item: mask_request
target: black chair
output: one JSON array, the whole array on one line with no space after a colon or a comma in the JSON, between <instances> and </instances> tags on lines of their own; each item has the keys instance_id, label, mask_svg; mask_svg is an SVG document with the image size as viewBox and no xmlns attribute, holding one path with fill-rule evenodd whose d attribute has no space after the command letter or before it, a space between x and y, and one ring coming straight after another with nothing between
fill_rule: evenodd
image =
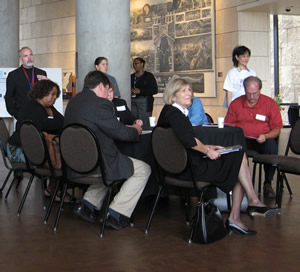
<instances>
[{"instance_id":1,"label":"black chair","mask_svg":"<svg viewBox=\"0 0 300 272\"><path fill-rule=\"evenodd\" d=\"M51 202L53 202L55 198L62 175L62 170L53 168L45 141L44 136L38 128L30 121L25 121L21 124L20 131L20 137L24 153L26 160L27 167L27 171L31 173L31 177L30 178L22 199L17 213L18 217L20 215L33 181L34 177L38 177L41 181L43 207L44 211L46 208L45 193L45 182L47 178L55 178L57 182L55 193L52 193ZM48 210L52 208L49 204Z\"/></svg>"},{"instance_id":2,"label":"black chair","mask_svg":"<svg viewBox=\"0 0 300 272\"><path fill-rule=\"evenodd\" d=\"M195 188L199 193L202 196L204 191L209 187L214 186L211 183L193 180L188 180L184 181L176 178L176 174L180 173L188 166L189 162L188 156L188 152L179 141L171 128L166 128L156 127L152 133L152 143L153 153L159 169L160 175L159 174L160 184L159 189L149 218L146 226L145 233L148 234L151 222L159 199L162 191L166 184L190 190ZM200 209L203 204L204 198L200 197L197 205L197 209ZM195 229L192 228L189 238L189 242L191 242L191 238Z\"/></svg>"},{"instance_id":3,"label":"black chair","mask_svg":"<svg viewBox=\"0 0 300 272\"><path fill-rule=\"evenodd\" d=\"M0 120L0 144L1 152L3 160L5 166L9 171L2 186L0 190L0 193L2 193L10 177L13 172L25 172L27 171L27 167L25 163L10 162L7 156L6 147L9 136L9 133L4 121L1 117ZM20 179L16 178L14 178L10 184L5 196L5 200L7 200L8 196L15 181L18 180L16 187L17 188L20 182Z\"/></svg>"},{"instance_id":4,"label":"black chair","mask_svg":"<svg viewBox=\"0 0 300 272\"><path fill-rule=\"evenodd\" d=\"M207 113L205 113L207 117L208 121L208 123L212 123L210 124L214 123L214 121L212 117L210 117L212 116Z\"/></svg>"},{"instance_id":5,"label":"black chair","mask_svg":"<svg viewBox=\"0 0 300 272\"><path fill-rule=\"evenodd\" d=\"M287 173L298 175L300 175L300 158L294 157L288 155L290 148L295 155L300 155L300 119L298 119L295 124L291 130L285 152L285 155L275 155L257 154L253 156L254 168L257 163L264 164L270 164L277 168L277 173L276 198L276 206L281 209L281 204L283 188L283 182L285 181L287 187L291 198L293 194L287 179L286 174Z\"/></svg>"},{"instance_id":6,"label":"black chair","mask_svg":"<svg viewBox=\"0 0 300 272\"><path fill-rule=\"evenodd\" d=\"M60 136L60 148L63 166L64 186L59 210L56 219L54 229L56 232L58 225L63 203L68 183L72 182L73 183L90 185L95 184L103 183L108 189L104 215L100 232L100 237L103 237L106 221L106 217L111 199L112 198L113 186L122 182L125 180L108 180L106 177L104 163L102 157L101 148L97 138L93 132L86 126L79 124L70 124L63 129Z\"/></svg>"},{"instance_id":7,"label":"black chair","mask_svg":"<svg viewBox=\"0 0 300 272\"><path fill-rule=\"evenodd\" d=\"M261 154L255 150L248 149L246 153L248 158L252 158L253 166L253 171L252 178L253 188L255 185L256 171L256 167L257 163L253 162L253 157L256 155ZM258 195L261 195L262 175L262 169L263 163L258 163L259 165L259 173L258 178L259 176L258 185ZM279 143L279 136L275 139L278 146Z\"/></svg>"}]
</instances>

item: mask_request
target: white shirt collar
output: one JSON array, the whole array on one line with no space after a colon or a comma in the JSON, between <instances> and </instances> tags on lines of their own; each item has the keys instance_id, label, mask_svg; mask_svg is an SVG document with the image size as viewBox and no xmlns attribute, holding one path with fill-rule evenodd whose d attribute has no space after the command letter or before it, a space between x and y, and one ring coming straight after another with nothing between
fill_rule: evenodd
<instances>
[{"instance_id":1,"label":"white shirt collar","mask_svg":"<svg viewBox=\"0 0 300 272\"><path fill-rule=\"evenodd\" d=\"M186 116L188 116L188 112L189 113L188 109L184 108L182 108L179 104L175 103L174 103L171 105L177 108Z\"/></svg>"}]
</instances>

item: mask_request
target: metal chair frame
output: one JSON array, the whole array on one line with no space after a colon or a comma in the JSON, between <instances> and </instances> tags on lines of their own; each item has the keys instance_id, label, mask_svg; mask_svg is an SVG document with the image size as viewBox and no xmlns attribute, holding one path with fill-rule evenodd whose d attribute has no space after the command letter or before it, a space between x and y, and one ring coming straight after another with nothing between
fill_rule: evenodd
<instances>
[{"instance_id":1,"label":"metal chair frame","mask_svg":"<svg viewBox=\"0 0 300 272\"><path fill-rule=\"evenodd\" d=\"M166 184L169 184L173 186L177 186L181 188L187 189L191 189L195 188L199 193L200 197L197 205L197 209L200 209L204 202L203 193L210 187L216 187L212 184L207 182L195 181L193 170L192 173L192 180L187 181L183 181L175 178L174 175L181 173L185 169L189 163L189 152L183 146L179 141L171 128L166 128L156 127L152 133L152 142L153 152L157 166L159 175L158 176L160 183L159 189L150 215L145 228L145 233L148 234L155 210L160 197L162 191ZM194 228L192 228L187 242L192 243L192 237L194 232ZM188 214L189 205L186 203L186 222L189 222ZM163 135L164 139L160 139L161 135ZM173 151L172 155L170 155L169 151ZM155 146L159 142L159 147ZM174 155L176 152L177 156Z\"/></svg>"},{"instance_id":2,"label":"metal chair frame","mask_svg":"<svg viewBox=\"0 0 300 272\"><path fill-rule=\"evenodd\" d=\"M77 173L84 175L84 178L88 177L91 172L93 172L97 168L102 172L99 176L94 178L94 182L89 184L95 184L95 179L98 182L103 182L108 189L107 196L107 200L105 204L104 215L103 220L100 231L100 237L103 237L107 218L106 216L108 212L109 206L112 196L113 190L113 186L120 183L124 182L124 179L111 181L106 178L105 168L101 150L101 146L96 136L93 131L86 126L76 123L66 125L59 136L60 140L60 146L63 168L63 181L64 183L62 196L54 227L54 231L57 230L60 217L62 209L63 202L66 192L67 186L70 182L81 183L80 177L73 179L69 177L68 172L68 168ZM80 139L82 147L82 142L86 142L88 140L93 141L93 146L95 146L96 156L93 160L94 161L87 166L85 170L76 168L66 155L69 150L65 144L70 142L71 140L76 141L74 133L76 133L76 130L84 131L88 138ZM72 152L78 152L76 144L72 148ZM81 161L84 161L84 154L80 153L82 157L81 156ZM70 130L70 135L65 134ZM71 138L72 132L73 134Z\"/></svg>"},{"instance_id":3,"label":"metal chair frame","mask_svg":"<svg viewBox=\"0 0 300 272\"><path fill-rule=\"evenodd\" d=\"M60 181L62 175L62 171L53 168L50 158L47 146L45 142L44 136L39 129L35 126L33 122L29 120L25 120L20 127L20 136L24 153L26 160L27 170L31 175L27 186L24 193L20 204L18 210L17 215L20 216L25 202L35 176L41 179L42 200L43 204L43 209L46 210L46 202L44 193L45 189L45 180L50 177L55 178L58 180L55 192L51 195L51 202L54 201ZM52 206L49 205L48 209L46 214L50 213ZM36 142L32 143L33 134L35 137ZM45 166L46 161L48 163L48 167ZM44 219L44 224L48 221Z\"/></svg>"},{"instance_id":4,"label":"metal chair frame","mask_svg":"<svg viewBox=\"0 0 300 272\"><path fill-rule=\"evenodd\" d=\"M0 189L0 193L2 194L5 187L12 173L16 171L27 172L27 167L25 163L10 163L8 158L7 155L6 149L7 141L9 137L9 133L7 128L2 118L0 118L0 131L1 129L0 136L0 147L4 165L9 171ZM14 184L16 180L16 179L14 178L11 182L7 191L5 195L5 199L6 201ZM19 178L16 187L17 190L21 180Z\"/></svg>"}]
</instances>

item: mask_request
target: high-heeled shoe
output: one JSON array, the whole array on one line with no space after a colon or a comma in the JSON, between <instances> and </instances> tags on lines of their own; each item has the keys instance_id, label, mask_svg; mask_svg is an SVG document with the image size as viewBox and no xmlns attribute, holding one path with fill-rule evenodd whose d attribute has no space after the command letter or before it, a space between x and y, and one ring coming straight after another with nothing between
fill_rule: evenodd
<instances>
[{"instance_id":1,"label":"high-heeled shoe","mask_svg":"<svg viewBox=\"0 0 300 272\"><path fill-rule=\"evenodd\" d=\"M227 219L225 224L230 234L231 230L232 231L237 233L241 235L245 235L250 236L248 235L253 235L257 234L257 232L253 230L247 229L249 230L246 230L239 226L231 222Z\"/></svg>"},{"instance_id":2,"label":"high-heeled shoe","mask_svg":"<svg viewBox=\"0 0 300 272\"><path fill-rule=\"evenodd\" d=\"M247 211L248 215L252 218L254 216L263 216L267 218L270 218L276 215L280 214L280 209L264 207L252 206L248 206Z\"/></svg>"}]
</instances>

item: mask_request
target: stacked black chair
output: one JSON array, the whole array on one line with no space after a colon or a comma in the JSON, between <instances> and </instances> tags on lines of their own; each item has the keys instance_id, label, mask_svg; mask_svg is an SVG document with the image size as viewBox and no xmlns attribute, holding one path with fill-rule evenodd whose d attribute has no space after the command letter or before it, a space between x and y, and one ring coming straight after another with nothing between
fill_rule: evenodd
<instances>
[{"instance_id":1,"label":"stacked black chair","mask_svg":"<svg viewBox=\"0 0 300 272\"><path fill-rule=\"evenodd\" d=\"M61 157L62 157L63 169L64 183L62 196L60 206L55 223L54 230L57 230L64 198L68 183L84 184L89 185L103 183L108 188L107 199L106 203L104 205L104 214L100 233L100 237L103 237L106 221L106 217L111 199L112 198L113 186L124 181L125 180L109 180L106 178L104 162L103 162L100 143L94 133L89 128L79 124L70 124L63 129L59 138Z\"/></svg>"},{"instance_id":2,"label":"stacked black chair","mask_svg":"<svg viewBox=\"0 0 300 272\"><path fill-rule=\"evenodd\" d=\"M153 153L159 169L161 174L159 175L160 183L159 189L149 218L146 226L145 233L148 234L151 222L159 199L162 191L166 184L189 190L195 188L199 193L202 197L204 191L208 188L214 186L211 183L199 181L194 179L184 181L176 178L176 175L181 173L189 164L188 151L184 147L179 141L171 128L156 127L152 133L152 143ZM201 205L203 205L204 199L200 198L196 209L201 209ZM193 235L194 229L192 228L188 241L190 242Z\"/></svg>"}]
</instances>

